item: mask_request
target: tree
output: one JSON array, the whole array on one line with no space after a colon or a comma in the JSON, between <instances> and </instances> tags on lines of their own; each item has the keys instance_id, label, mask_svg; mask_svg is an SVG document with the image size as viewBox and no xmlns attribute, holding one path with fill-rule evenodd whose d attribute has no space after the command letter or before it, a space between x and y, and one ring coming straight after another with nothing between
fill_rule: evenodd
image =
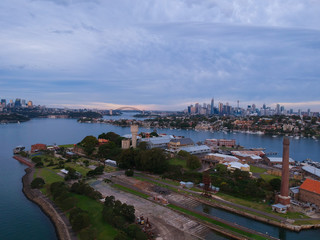
<instances>
[{"instance_id":1,"label":"tree","mask_svg":"<svg viewBox=\"0 0 320 240\"><path fill-rule=\"evenodd\" d=\"M139 155L138 157L138 152L131 148L123 151L122 152L119 157L118 160L119 164L118 164L120 168L127 169L133 168L135 166L139 167L140 166Z\"/></svg>"},{"instance_id":2,"label":"tree","mask_svg":"<svg viewBox=\"0 0 320 240\"><path fill-rule=\"evenodd\" d=\"M105 199L104 206L106 206L108 208L113 208L115 204L115 197L113 196L107 196Z\"/></svg>"},{"instance_id":3,"label":"tree","mask_svg":"<svg viewBox=\"0 0 320 240\"><path fill-rule=\"evenodd\" d=\"M120 154L121 150L114 142L110 142L99 146L98 151L98 156L102 158L114 158L118 156Z\"/></svg>"},{"instance_id":4,"label":"tree","mask_svg":"<svg viewBox=\"0 0 320 240\"><path fill-rule=\"evenodd\" d=\"M58 163L58 168L64 168L64 161L62 160L61 159Z\"/></svg>"},{"instance_id":5,"label":"tree","mask_svg":"<svg viewBox=\"0 0 320 240\"><path fill-rule=\"evenodd\" d=\"M34 158L33 156L31 160L35 163L41 162L41 160L42 162L41 157L35 156Z\"/></svg>"},{"instance_id":6,"label":"tree","mask_svg":"<svg viewBox=\"0 0 320 240\"><path fill-rule=\"evenodd\" d=\"M279 191L281 186L281 179L278 178L274 178L270 180L269 183L273 190L275 191Z\"/></svg>"},{"instance_id":7,"label":"tree","mask_svg":"<svg viewBox=\"0 0 320 240\"><path fill-rule=\"evenodd\" d=\"M87 155L91 155L95 149L95 148L98 144L98 141L96 137L92 136L86 136L80 143L80 144L83 148Z\"/></svg>"},{"instance_id":8,"label":"tree","mask_svg":"<svg viewBox=\"0 0 320 240\"><path fill-rule=\"evenodd\" d=\"M158 137L159 135L155 132L154 131L150 133L150 136L153 137Z\"/></svg>"},{"instance_id":9,"label":"tree","mask_svg":"<svg viewBox=\"0 0 320 240\"><path fill-rule=\"evenodd\" d=\"M145 150L149 147L148 146L147 142L143 141L139 143L138 148L141 150Z\"/></svg>"},{"instance_id":10,"label":"tree","mask_svg":"<svg viewBox=\"0 0 320 240\"><path fill-rule=\"evenodd\" d=\"M61 209L65 211L70 209L74 207L76 201L75 198L71 197L67 197L62 199L61 200L59 203L59 207L60 205Z\"/></svg>"},{"instance_id":11,"label":"tree","mask_svg":"<svg viewBox=\"0 0 320 240\"><path fill-rule=\"evenodd\" d=\"M113 132L109 132L107 133L103 133L98 136L98 138L106 139L114 143L119 147L121 147L121 142L123 138L119 135Z\"/></svg>"},{"instance_id":12,"label":"tree","mask_svg":"<svg viewBox=\"0 0 320 240\"><path fill-rule=\"evenodd\" d=\"M87 176L90 177L97 175L99 175L103 174L104 168L104 166L99 166L97 167L93 170L91 170L87 172Z\"/></svg>"},{"instance_id":13,"label":"tree","mask_svg":"<svg viewBox=\"0 0 320 240\"><path fill-rule=\"evenodd\" d=\"M38 162L35 164L35 167L40 168L42 168L44 165L42 161Z\"/></svg>"},{"instance_id":14,"label":"tree","mask_svg":"<svg viewBox=\"0 0 320 240\"><path fill-rule=\"evenodd\" d=\"M76 179L77 179L81 176L78 175L80 174L76 172L76 170L70 167L67 167L66 170L68 170L68 174L65 176L65 180Z\"/></svg>"},{"instance_id":15,"label":"tree","mask_svg":"<svg viewBox=\"0 0 320 240\"><path fill-rule=\"evenodd\" d=\"M125 175L130 177L134 175L134 171L132 169L128 169L125 171Z\"/></svg>"},{"instance_id":16,"label":"tree","mask_svg":"<svg viewBox=\"0 0 320 240\"><path fill-rule=\"evenodd\" d=\"M88 160L84 160L83 162L87 168L89 165L89 161Z\"/></svg>"},{"instance_id":17,"label":"tree","mask_svg":"<svg viewBox=\"0 0 320 240\"><path fill-rule=\"evenodd\" d=\"M38 177L34 179L31 183L31 188L38 188L38 189L43 187L45 184L45 183L44 179Z\"/></svg>"},{"instance_id":18,"label":"tree","mask_svg":"<svg viewBox=\"0 0 320 240\"><path fill-rule=\"evenodd\" d=\"M130 239L125 232L121 231L120 230L116 236L115 236L114 240L129 240Z\"/></svg>"},{"instance_id":19,"label":"tree","mask_svg":"<svg viewBox=\"0 0 320 240\"><path fill-rule=\"evenodd\" d=\"M190 153L186 152L188 151L181 150L178 152L178 156L182 157L186 157L190 156Z\"/></svg>"},{"instance_id":20,"label":"tree","mask_svg":"<svg viewBox=\"0 0 320 240\"><path fill-rule=\"evenodd\" d=\"M162 149L155 148L153 149L152 149L141 152L140 157L140 164L139 168L138 166L136 167L142 170L144 170L160 174L166 171L169 165L168 158L167 156Z\"/></svg>"},{"instance_id":21,"label":"tree","mask_svg":"<svg viewBox=\"0 0 320 240\"><path fill-rule=\"evenodd\" d=\"M88 212L85 211L79 208L75 208L70 211L69 219L72 227L75 232L79 231L84 228L90 225L90 221Z\"/></svg>"},{"instance_id":22,"label":"tree","mask_svg":"<svg viewBox=\"0 0 320 240\"><path fill-rule=\"evenodd\" d=\"M197 159L199 158L193 155L190 155L187 159L186 165L188 168L193 170L201 167L201 164L199 159Z\"/></svg>"}]
</instances>

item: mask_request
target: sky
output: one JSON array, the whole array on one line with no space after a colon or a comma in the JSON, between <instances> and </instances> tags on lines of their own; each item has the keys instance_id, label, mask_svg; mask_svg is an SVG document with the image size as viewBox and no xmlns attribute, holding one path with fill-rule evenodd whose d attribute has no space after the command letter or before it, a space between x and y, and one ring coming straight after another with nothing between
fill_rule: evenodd
<instances>
[{"instance_id":1,"label":"sky","mask_svg":"<svg viewBox=\"0 0 320 240\"><path fill-rule=\"evenodd\" d=\"M51 107L114 109L121 106L133 106L146 110L184 110L188 104L207 103L214 97L216 105L220 102L235 106L238 99L242 107L255 103L258 107L265 103L270 107L278 103L288 108L320 110L320 0L312 0L143 0L0 0L0 98L12 99L19 98L31 100L36 104Z\"/></svg>"}]
</instances>

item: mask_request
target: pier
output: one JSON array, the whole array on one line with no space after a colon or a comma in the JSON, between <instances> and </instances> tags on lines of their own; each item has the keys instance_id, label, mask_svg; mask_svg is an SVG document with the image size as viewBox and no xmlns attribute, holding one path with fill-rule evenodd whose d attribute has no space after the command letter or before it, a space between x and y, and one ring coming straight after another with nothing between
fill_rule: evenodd
<instances>
[{"instance_id":1,"label":"pier","mask_svg":"<svg viewBox=\"0 0 320 240\"><path fill-rule=\"evenodd\" d=\"M22 163L28 166L29 167L34 167L34 163L33 163L27 158L23 157L19 155L14 155L13 158Z\"/></svg>"}]
</instances>

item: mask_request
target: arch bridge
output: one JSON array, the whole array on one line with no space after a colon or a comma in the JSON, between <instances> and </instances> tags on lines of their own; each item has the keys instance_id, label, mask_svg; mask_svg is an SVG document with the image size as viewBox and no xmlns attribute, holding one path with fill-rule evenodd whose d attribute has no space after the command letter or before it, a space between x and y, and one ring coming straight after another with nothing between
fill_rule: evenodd
<instances>
[{"instance_id":1,"label":"arch bridge","mask_svg":"<svg viewBox=\"0 0 320 240\"><path fill-rule=\"evenodd\" d=\"M129 110L133 110L143 112L143 110L138 109L138 108L126 106L122 107L112 110L114 111Z\"/></svg>"},{"instance_id":2,"label":"arch bridge","mask_svg":"<svg viewBox=\"0 0 320 240\"><path fill-rule=\"evenodd\" d=\"M112 115L114 111L115 112L119 112L123 110L131 110L141 112L143 114L144 114L144 110L140 110L140 109L134 107L124 106L122 107L120 107L116 109L111 109L109 110L109 114Z\"/></svg>"}]
</instances>

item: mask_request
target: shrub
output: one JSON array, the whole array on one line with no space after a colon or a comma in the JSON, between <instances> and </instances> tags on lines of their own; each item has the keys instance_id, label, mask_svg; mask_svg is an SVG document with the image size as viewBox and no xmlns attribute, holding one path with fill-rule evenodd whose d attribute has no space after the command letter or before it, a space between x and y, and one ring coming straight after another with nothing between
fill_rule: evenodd
<instances>
[{"instance_id":1,"label":"shrub","mask_svg":"<svg viewBox=\"0 0 320 240\"><path fill-rule=\"evenodd\" d=\"M125 175L129 177L132 177L134 175L134 171L131 169L129 169L125 171Z\"/></svg>"},{"instance_id":2,"label":"shrub","mask_svg":"<svg viewBox=\"0 0 320 240\"><path fill-rule=\"evenodd\" d=\"M34 179L31 183L31 188L38 188L38 189L43 187L45 184L45 183L44 179L38 177Z\"/></svg>"}]
</instances>

